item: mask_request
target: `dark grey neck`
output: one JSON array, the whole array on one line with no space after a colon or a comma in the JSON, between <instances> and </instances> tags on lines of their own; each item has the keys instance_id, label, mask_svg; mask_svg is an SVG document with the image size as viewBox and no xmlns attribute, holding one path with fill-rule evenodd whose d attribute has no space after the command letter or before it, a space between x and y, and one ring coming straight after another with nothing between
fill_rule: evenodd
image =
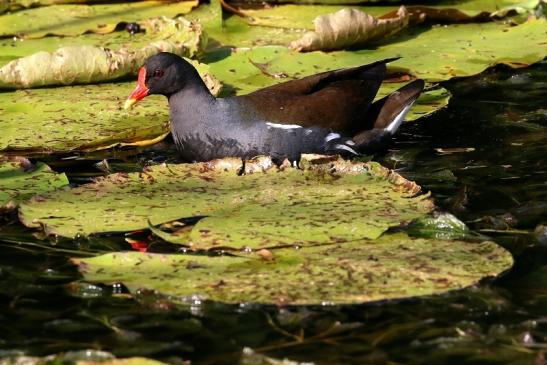
<instances>
[{"instance_id":1,"label":"dark grey neck","mask_svg":"<svg viewBox=\"0 0 547 365\"><path fill-rule=\"evenodd\" d=\"M203 81L199 76L198 79L187 80L183 88L167 96L170 104L176 101L177 99L177 103L181 103L181 100L184 104L197 102L198 103L211 102L215 100L215 97L211 94L209 90Z\"/></svg>"}]
</instances>

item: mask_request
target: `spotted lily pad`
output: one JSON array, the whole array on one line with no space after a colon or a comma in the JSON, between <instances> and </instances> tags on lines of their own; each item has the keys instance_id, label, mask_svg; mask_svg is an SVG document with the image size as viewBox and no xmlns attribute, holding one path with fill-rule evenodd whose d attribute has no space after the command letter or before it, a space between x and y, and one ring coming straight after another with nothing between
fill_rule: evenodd
<instances>
[{"instance_id":1,"label":"spotted lily pad","mask_svg":"<svg viewBox=\"0 0 547 365\"><path fill-rule=\"evenodd\" d=\"M182 301L200 299L232 303L251 302L267 304L294 305L345 304L404 298L443 293L475 284L485 277L495 276L511 267L513 259L509 253L492 242L473 243L415 238L410 238L404 234L389 234L372 241L358 240L341 244L332 244L296 249L292 247L273 250L267 260L255 254L246 257L220 256L141 254L136 252L112 253L88 259L73 259L86 281L101 283L122 283L134 294L140 289L154 290Z\"/></svg>"},{"instance_id":2,"label":"spotted lily pad","mask_svg":"<svg viewBox=\"0 0 547 365\"><path fill-rule=\"evenodd\" d=\"M95 150L121 144L129 144L146 140L153 140L169 131L167 102L164 97L152 96L149 102L134 110L123 110L123 102L135 87L135 82L118 83L72 86L43 89L22 90L11 92L0 92L0 126L2 130L0 137L0 151L51 152L65 152L75 150ZM197 68L212 90L218 92L219 84L208 72L205 64Z\"/></svg>"},{"instance_id":3,"label":"spotted lily pad","mask_svg":"<svg viewBox=\"0 0 547 365\"><path fill-rule=\"evenodd\" d=\"M378 237L387 229L426 215L434 208L428 195L417 195L421 189L415 184L373 162L365 163L344 161L335 157L324 158L309 156L303 162L303 169L286 167L278 170L268 158L259 158L246 164L246 175L238 176L242 162L238 159L224 159L203 163L155 166L141 173L110 175L94 183L31 200L20 206L20 220L29 227L43 227L46 233L70 237L110 232L122 232L148 228L149 222L156 224L181 218L204 217L194 228L193 239L188 245L198 249L221 247L241 248L246 246L259 248L283 245L296 240L303 245ZM236 224L241 232L230 232L225 224ZM217 219L224 219L224 223L212 227ZM284 219L275 215L283 209ZM269 216L264 215L267 208L273 209ZM251 227L246 227L245 221L250 222ZM276 227L276 219L282 219Z\"/></svg>"},{"instance_id":4,"label":"spotted lily pad","mask_svg":"<svg viewBox=\"0 0 547 365\"><path fill-rule=\"evenodd\" d=\"M87 32L102 33L109 33L114 31L120 22L137 22L151 17L160 16L174 17L181 14L186 14L197 5L197 1L177 1L173 2L153 1L134 2L91 5L76 4L58 5L28 9L0 16L0 37L13 36L28 38L40 38L46 35L76 36Z\"/></svg>"},{"instance_id":5,"label":"spotted lily pad","mask_svg":"<svg viewBox=\"0 0 547 365\"><path fill-rule=\"evenodd\" d=\"M547 19L532 19L517 26L494 22L475 24L454 24L447 26L434 26L430 28L416 27L390 37L389 42L376 45L373 47L351 51L297 53L280 46L265 46L248 49L238 49L229 56L210 64L212 72L222 80L241 89L242 93L254 87L256 83L276 82L275 77L282 78L300 77L330 69L354 66L373 62L379 59L401 56L400 60L391 64L401 70L430 82L434 82L475 75L496 64L504 64L514 67L524 67L543 60L547 54L547 44L544 40L547 27ZM266 65L267 74L253 66L249 59L255 63Z\"/></svg>"},{"instance_id":6,"label":"spotted lily pad","mask_svg":"<svg viewBox=\"0 0 547 365\"><path fill-rule=\"evenodd\" d=\"M65 85L89 83L119 79L124 76L137 73L138 68L142 66L147 58L162 52L171 52L183 57L194 56L203 50L206 39L199 24L190 22L183 18L171 19L161 17L147 20L145 24L150 43L140 47L135 47L132 43L128 43L117 49L113 49L111 44L107 47L101 47L93 45L75 45L63 47L51 52L40 51L29 56L17 59L0 68L0 88L25 88L52 85Z\"/></svg>"},{"instance_id":7,"label":"spotted lily pad","mask_svg":"<svg viewBox=\"0 0 547 365\"><path fill-rule=\"evenodd\" d=\"M494 0L470 0L465 2L455 3L451 1L439 1L425 5L405 5L410 14L411 23L416 23L426 20L440 21L444 23L463 22L479 22L496 19L514 13L525 13L533 11L542 2L537 0L504 0L500 1ZM247 22L252 25L274 27L280 27L288 29L299 29L314 30L314 18L324 14L333 13L345 8L356 9L375 17L388 18L396 16L397 7L383 5L354 5L348 6L349 2L343 2L339 5L331 4L317 2L313 5L298 5L293 1L289 1L294 4L286 4L261 8L242 9L243 14L248 17Z\"/></svg>"},{"instance_id":8,"label":"spotted lily pad","mask_svg":"<svg viewBox=\"0 0 547 365\"><path fill-rule=\"evenodd\" d=\"M7 210L15 208L20 201L26 200L37 194L41 194L52 191L65 186L69 183L67 177L63 174L58 174L53 171L45 164L40 162L35 165L26 159L21 157L0 157L0 210Z\"/></svg>"},{"instance_id":9,"label":"spotted lily pad","mask_svg":"<svg viewBox=\"0 0 547 365\"><path fill-rule=\"evenodd\" d=\"M163 17L157 17L143 20L139 23L142 31L132 34L124 30L106 34L86 33L75 37L51 36L36 39L0 38L0 67L16 59L32 55L38 52L55 52L58 48L80 46L90 46L106 48L115 51L122 49L131 50L141 49L160 41L181 42L185 45L177 53L186 57L197 58L204 50L206 37L195 21L188 25L181 16L174 19Z\"/></svg>"}]
</instances>

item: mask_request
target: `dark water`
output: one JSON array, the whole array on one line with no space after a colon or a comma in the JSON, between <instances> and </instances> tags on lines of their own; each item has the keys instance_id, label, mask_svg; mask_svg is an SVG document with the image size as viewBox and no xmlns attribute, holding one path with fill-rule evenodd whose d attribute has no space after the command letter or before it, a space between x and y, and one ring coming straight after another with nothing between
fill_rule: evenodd
<instances>
[{"instance_id":1,"label":"dark water","mask_svg":"<svg viewBox=\"0 0 547 365\"><path fill-rule=\"evenodd\" d=\"M544 353L547 348L547 233L541 231L540 223L547 224L547 62L521 71L493 70L479 78L445 84L455 95L447 109L418 123L404 127L391 151L377 159L432 191L438 205L467 222L471 228L494 239L514 254L517 264L507 275L495 281L447 295L361 306L313 308L237 307L208 303L185 307L175 306L166 299L145 292L131 299L120 286L108 287L69 284L79 276L66 258L81 252L97 252L130 248L120 237L46 244L24 232L8 216L0 226L0 356L19 353L42 355L80 349L101 349L119 356L146 356L174 363L190 360L194 363L237 363L243 347L250 347L270 356L326 364L546 364ZM100 172L92 167L93 161L48 161L58 170L66 171L74 183L81 183ZM120 155L112 164L115 169L135 169L136 164L162 155L149 151L136 157Z\"/></svg>"}]
</instances>

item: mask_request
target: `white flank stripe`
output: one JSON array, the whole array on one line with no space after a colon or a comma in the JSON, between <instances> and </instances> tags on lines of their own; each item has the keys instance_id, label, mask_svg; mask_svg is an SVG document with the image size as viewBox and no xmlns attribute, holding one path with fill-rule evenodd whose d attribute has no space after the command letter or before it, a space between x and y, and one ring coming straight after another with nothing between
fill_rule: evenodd
<instances>
[{"instance_id":1,"label":"white flank stripe","mask_svg":"<svg viewBox=\"0 0 547 365\"><path fill-rule=\"evenodd\" d=\"M324 138L325 142L328 142L334 139L342 137L339 135L341 134L335 133L330 133Z\"/></svg>"},{"instance_id":2,"label":"white flank stripe","mask_svg":"<svg viewBox=\"0 0 547 365\"><path fill-rule=\"evenodd\" d=\"M359 155L359 153L355 151L355 150L348 146L340 144L338 144L333 147L336 149L342 149L350 152L351 153L356 154L354 155Z\"/></svg>"},{"instance_id":3,"label":"white flank stripe","mask_svg":"<svg viewBox=\"0 0 547 365\"><path fill-rule=\"evenodd\" d=\"M394 134L402 123L403 122L406 115L412 106L413 102L405 107L404 108L394 119L385 129L387 131L391 133L392 134Z\"/></svg>"},{"instance_id":4,"label":"white flank stripe","mask_svg":"<svg viewBox=\"0 0 547 365\"><path fill-rule=\"evenodd\" d=\"M302 128L302 126L298 125L292 125L278 124L274 123L266 122L266 126L267 125L270 127L281 129L295 129Z\"/></svg>"}]
</instances>

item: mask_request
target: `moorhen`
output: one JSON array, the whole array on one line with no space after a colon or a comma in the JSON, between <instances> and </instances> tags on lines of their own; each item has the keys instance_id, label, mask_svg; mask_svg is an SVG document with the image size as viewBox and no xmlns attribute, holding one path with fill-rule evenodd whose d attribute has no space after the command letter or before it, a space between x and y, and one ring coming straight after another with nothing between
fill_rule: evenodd
<instances>
[{"instance_id":1,"label":"moorhen","mask_svg":"<svg viewBox=\"0 0 547 365\"><path fill-rule=\"evenodd\" d=\"M245 95L222 98L216 98L210 93L194 67L179 56L169 53L160 53L148 59L138 72L138 84L125 103L127 109L149 94L162 94L168 98L173 139L183 158L192 161L204 161L231 156L247 159L259 155L269 155L275 163L280 164L285 158L297 165L302 153L339 154L348 157L375 152L386 145L425 86L423 80L416 80L385 97L373 103L374 98L385 76L387 63L396 59L387 59L367 65L325 72L267 87Z\"/></svg>"}]
</instances>

